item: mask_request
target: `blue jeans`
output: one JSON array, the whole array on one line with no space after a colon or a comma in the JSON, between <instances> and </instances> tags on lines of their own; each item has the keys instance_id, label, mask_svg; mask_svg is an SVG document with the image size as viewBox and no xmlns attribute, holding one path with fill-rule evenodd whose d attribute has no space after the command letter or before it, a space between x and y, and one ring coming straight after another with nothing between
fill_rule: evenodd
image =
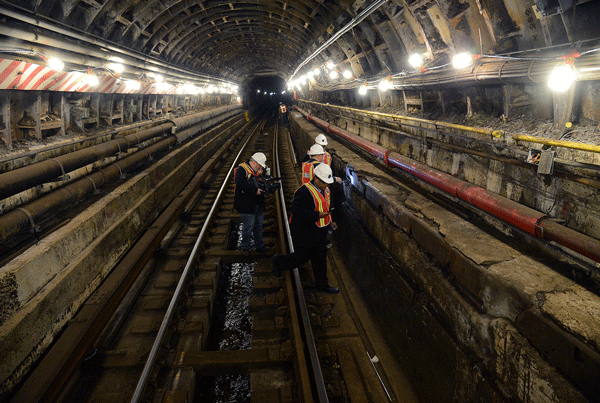
<instances>
[{"instance_id":1,"label":"blue jeans","mask_svg":"<svg viewBox=\"0 0 600 403\"><path fill-rule=\"evenodd\" d=\"M254 237L255 250L264 247L263 236L264 210L264 206L257 204L255 214L246 214L242 213L242 229L240 247L243 249L249 249L252 236Z\"/></svg>"}]
</instances>

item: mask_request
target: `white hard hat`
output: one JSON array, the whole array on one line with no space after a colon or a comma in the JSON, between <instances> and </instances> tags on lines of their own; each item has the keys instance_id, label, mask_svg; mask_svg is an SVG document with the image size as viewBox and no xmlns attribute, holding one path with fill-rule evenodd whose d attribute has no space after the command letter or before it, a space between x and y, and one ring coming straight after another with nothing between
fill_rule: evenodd
<instances>
[{"instance_id":1,"label":"white hard hat","mask_svg":"<svg viewBox=\"0 0 600 403\"><path fill-rule=\"evenodd\" d=\"M322 146L318 144L313 144L315 145L312 145L308 152L311 156L315 155L324 154L324 150Z\"/></svg>"},{"instance_id":2,"label":"white hard hat","mask_svg":"<svg viewBox=\"0 0 600 403\"><path fill-rule=\"evenodd\" d=\"M265 154L261 152L256 152L258 153L253 154L251 158L251 160L256 161L261 167L265 168L266 166L266 158Z\"/></svg>"},{"instance_id":3,"label":"white hard hat","mask_svg":"<svg viewBox=\"0 0 600 403\"><path fill-rule=\"evenodd\" d=\"M326 146L328 143L326 138L324 134L318 134L320 135L316 136L315 141L316 144L320 144L322 146Z\"/></svg>"},{"instance_id":4,"label":"white hard hat","mask_svg":"<svg viewBox=\"0 0 600 403\"><path fill-rule=\"evenodd\" d=\"M326 183L329 184L333 183L334 181L331 168L326 164L322 163L319 163L314 169L314 175Z\"/></svg>"}]
</instances>

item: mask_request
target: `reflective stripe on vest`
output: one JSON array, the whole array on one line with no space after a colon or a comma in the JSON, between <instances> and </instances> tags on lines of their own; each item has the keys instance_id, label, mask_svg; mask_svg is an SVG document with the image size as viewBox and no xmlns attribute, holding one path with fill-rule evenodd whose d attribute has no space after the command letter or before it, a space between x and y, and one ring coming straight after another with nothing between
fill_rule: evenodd
<instances>
[{"instance_id":1,"label":"reflective stripe on vest","mask_svg":"<svg viewBox=\"0 0 600 403\"><path fill-rule=\"evenodd\" d=\"M255 175L254 171L252 169L248 164L244 162L234 169L234 193L235 191L235 179L237 175L238 168L242 167L246 172L247 174L247 179L248 179L253 175Z\"/></svg>"},{"instance_id":2,"label":"reflective stripe on vest","mask_svg":"<svg viewBox=\"0 0 600 403\"><path fill-rule=\"evenodd\" d=\"M304 162L302 166L302 184L305 184L309 182L313 179L314 173L314 166L320 163L317 161L311 161L309 160L308 162Z\"/></svg>"},{"instance_id":3,"label":"reflective stripe on vest","mask_svg":"<svg viewBox=\"0 0 600 403\"><path fill-rule=\"evenodd\" d=\"M330 195L329 188L325 188L325 196L310 182L304 184L310 192L313 198L315 205L315 211L320 212L329 212ZM330 214L324 218L320 218L315 224L319 227L324 227L330 224L332 220Z\"/></svg>"},{"instance_id":4,"label":"reflective stripe on vest","mask_svg":"<svg viewBox=\"0 0 600 403\"><path fill-rule=\"evenodd\" d=\"M241 167L246 171L247 175L247 179L249 179L254 173L253 169L246 163L244 162L245 163L241 163L239 167ZM235 173L236 175L237 173L237 168Z\"/></svg>"},{"instance_id":5,"label":"reflective stripe on vest","mask_svg":"<svg viewBox=\"0 0 600 403\"><path fill-rule=\"evenodd\" d=\"M323 162L329 166L331 166L332 159L331 155L327 152L325 152L324 156L324 160Z\"/></svg>"}]
</instances>

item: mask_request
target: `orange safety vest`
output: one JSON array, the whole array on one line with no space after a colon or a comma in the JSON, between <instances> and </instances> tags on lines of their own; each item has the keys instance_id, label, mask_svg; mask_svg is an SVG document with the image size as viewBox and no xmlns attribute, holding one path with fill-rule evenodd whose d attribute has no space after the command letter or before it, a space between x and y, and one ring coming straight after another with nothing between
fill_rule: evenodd
<instances>
[{"instance_id":1,"label":"orange safety vest","mask_svg":"<svg viewBox=\"0 0 600 403\"><path fill-rule=\"evenodd\" d=\"M247 174L247 179L249 179L252 175L256 176L256 174L252 168L246 163L244 162L234 169L234 193L235 191L235 179L237 175L237 172L238 168L242 167L246 172Z\"/></svg>"},{"instance_id":2,"label":"orange safety vest","mask_svg":"<svg viewBox=\"0 0 600 403\"><path fill-rule=\"evenodd\" d=\"M254 171L246 162L242 163L237 167L235 168L234 173L234 181L236 176L238 168L241 167L246 171L247 175L247 179L249 179L252 175L256 175Z\"/></svg>"},{"instance_id":3,"label":"orange safety vest","mask_svg":"<svg viewBox=\"0 0 600 403\"><path fill-rule=\"evenodd\" d=\"M317 187L310 182L304 184L310 192L313 198L315 205L315 211L320 212L329 212L330 197L330 193L329 188L325 188L325 196L320 192ZM331 215L329 215L324 218L320 218L315 224L319 227L324 227L330 224L332 221Z\"/></svg>"},{"instance_id":4,"label":"orange safety vest","mask_svg":"<svg viewBox=\"0 0 600 403\"><path fill-rule=\"evenodd\" d=\"M327 152L325 150L324 157L324 163L328 165L329 166L331 166L332 159L331 155Z\"/></svg>"},{"instance_id":5,"label":"orange safety vest","mask_svg":"<svg viewBox=\"0 0 600 403\"><path fill-rule=\"evenodd\" d=\"M314 168L319 162L315 160L311 162L310 160L308 161L303 163L302 168L302 184L305 184L309 182L313 179L314 173Z\"/></svg>"},{"instance_id":6,"label":"orange safety vest","mask_svg":"<svg viewBox=\"0 0 600 403\"><path fill-rule=\"evenodd\" d=\"M282 104L281 106L280 104L280 113L282 114L287 112L287 110L286 105Z\"/></svg>"}]
</instances>

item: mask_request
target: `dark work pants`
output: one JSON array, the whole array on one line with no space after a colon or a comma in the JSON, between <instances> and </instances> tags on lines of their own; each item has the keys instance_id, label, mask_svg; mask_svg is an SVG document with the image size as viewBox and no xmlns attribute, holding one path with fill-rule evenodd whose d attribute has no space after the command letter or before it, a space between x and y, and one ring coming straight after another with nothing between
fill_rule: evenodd
<instances>
[{"instance_id":1,"label":"dark work pants","mask_svg":"<svg viewBox=\"0 0 600 403\"><path fill-rule=\"evenodd\" d=\"M317 288L324 288L328 286L327 267L326 261L327 251L327 247L326 243L318 243L312 245L296 248L293 253L286 255L282 255L279 257L278 264L283 270L291 270L304 264L310 260Z\"/></svg>"}]
</instances>

